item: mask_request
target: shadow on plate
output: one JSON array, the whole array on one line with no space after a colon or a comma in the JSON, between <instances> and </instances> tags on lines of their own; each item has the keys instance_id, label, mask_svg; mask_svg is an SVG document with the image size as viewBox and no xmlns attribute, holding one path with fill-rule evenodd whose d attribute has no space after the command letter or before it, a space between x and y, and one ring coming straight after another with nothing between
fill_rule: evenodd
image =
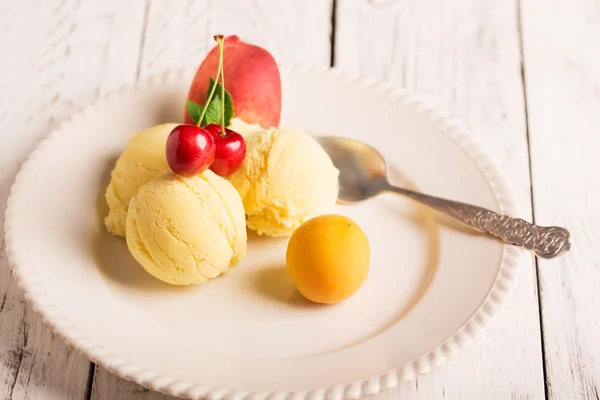
<instances>
[{"instance_id":1,"label":"shadow on plate","mask_svg":"<svg viewBox=\"0 0 600 400\"><path fill-rule=\"evenodd\" d=\"M372 336L382 333L396 324L410 313L426 294L438 270L440 252L439 235L439 226L432 210L409 199L402 198L398 201L405 201L413 204L409 211L394 207L393 213L396 213L398 217L407 222L424 229L429 239L429 251L425 262L422 268L423 274L418 285L409 296L409 299L390 320L387 324L383 325L378 331L371 335ZM401 184L406 187L415 190L419 190L398 168L391 166L389 172L390 180L396 184Z\"/></svg>"},{"instance_id":2,"label":"shadow on plate","mask_svg":"<svg viewBox=\"0 0 600 400\"><path fill-rule=\"evenodd\" d=\"M132 256L127 247L125 239L114 236L104 231L101 231L95 236L93 242L93 253L100 271L109 279L117 284L140 290L159 292L179 292L192 289L193 285L187 286L179 286L171 285L161 281L147 273L139 263Z\"/></svg>"},{"instance_id":3,"label":"shadow on plate","mask_svg":"<svg viewBox=\"0 0 600 400\"><path fill-rule=\"evenodd\" d=\"M424 273L419 284L412 294L409 300L396 316L394 324L405 317L420 301L424 296L429 288L437 272L440 252L439 235L438 223L432 210L413 201L414 207L411 213L407 214L403 213L399 217L407 220L423 228L429 238L429 251L427 259L423 269ZM390 181L396 184L400 184L412 190L418 190L415 184L394 165L389 168ZM404 199L407 201L412 202L412 200Z\"/></svg>"},{"instance_id":4,"label":"shadow on plate","mask_svg":"<svg viewBox=\"0 0 600 400\"><path fill-rule=\"evenodd\" d=\"M425 206L417 205L416 210L412 218L415 222L423 226L426 231L429 238L429 253L424 268L424 272L419 285L414 291L409 300L396 317L396 321L398 321L406 316L419 302L423 298L430 286L437 272L439 261L440 250L439 241L438 225L432 211Z\"/></svg>"},{"instance_id":5,"label":"shadow on plate","mask_svg":"<svg viewBox=\"0 0 600 400\"><path fill-rule=\"evenodd\" d=\"M429 207L418 205L430 211L438 223L442 226L455 230L459 232L476 236L481 236L485 234L465 226L442 214L428 208ZM391 182L398 186L413 190L419 191L419 188L409 179L404 174L403 175L397 167L391 166L389 175Z\"/></svg>"},{"instance_id":6,"label":"shadow on plate","mask_svg":"<svg viewBox=\"0 0 600 400\"><path fill-rule=\"evenodd\" d=\"M290 277L284 265L272 265L259 268L253 271L249 278L251 289L264 298L277 302L284 303L291 306L305 308L313 308L321 306L308 300L301 295L294 286Z\"/></svg>"}]
</instances>

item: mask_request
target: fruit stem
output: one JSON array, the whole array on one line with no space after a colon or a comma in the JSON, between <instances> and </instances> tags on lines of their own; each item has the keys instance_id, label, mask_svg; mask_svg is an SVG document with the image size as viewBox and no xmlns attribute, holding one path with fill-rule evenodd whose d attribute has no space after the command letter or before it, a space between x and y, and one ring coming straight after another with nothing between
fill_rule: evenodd
<instances>
[{"instance_id":1,"label":"fruit stem","mask_svg":"<svg viewBox=\"0 0 600 400\"><path fill-rule=\"evenodd\" d=\"M224 137L226 135L225 126L225 91L224 72L224 68L221 68L221 100L222 104L221 111L221 129L220 136ZM223 42L223 35L216 35L215 38L218 42L220 54L220 60L223 60L223 53L224 49Z\"/></svg>"},{"instance_id":2,"label":"fruit stem","mask_svg":"<svg viewBox=\"0 0 600 400\"><path fill-rule=\"evenodd\" d=\"M219 80L219 75L221 74L223 65L223 56L222 47L223 35L218 34L214 36L215 42L216 40L219 45L220 54L219 58L218 65L215 82L207 99L205 103L197 124L198 127L201 127L202 122L208 108L208 106L212 100L214 94Z\"/></svg>"}]
</instances>

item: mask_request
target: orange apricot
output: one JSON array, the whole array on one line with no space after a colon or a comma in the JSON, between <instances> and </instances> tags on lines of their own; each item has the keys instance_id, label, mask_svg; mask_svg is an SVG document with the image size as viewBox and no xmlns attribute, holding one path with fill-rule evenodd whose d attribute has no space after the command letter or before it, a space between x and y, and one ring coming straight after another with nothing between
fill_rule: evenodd
<instances>
[{"instance_id":1,"label":"orange apricot","mask_svg":"<svg viewBox=\"0 0 600 400\"><path fill-rule=\"evenodd\" d=\"M347 217L333 214L329 214L312 218L300 226L292 235L289 241L286 254L287 269L296 287L302 295L309 300L317 303L334 304L344 301L356 293L366 280L370 267L370 245L366 235L356 222Z\"/></svg>"}]
</instances>

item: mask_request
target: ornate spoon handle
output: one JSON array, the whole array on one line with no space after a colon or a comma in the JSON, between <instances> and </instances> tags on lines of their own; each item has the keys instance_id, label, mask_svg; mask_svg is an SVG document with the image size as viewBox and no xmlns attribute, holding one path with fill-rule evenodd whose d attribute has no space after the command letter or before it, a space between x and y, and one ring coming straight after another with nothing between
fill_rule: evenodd
<instances>
[{"instance_id":1,"label":"ornate spoon handle","mask_svg":"<svg viewBox=\"0 0 600 400\"><path fill-rule=\"evenodd\" d=\"M442 213L456 221L481 232L489 233L498 237L507 243L523 247L532 251L539 257L548 259L560 256L571 249L570 234L566 229L559 227L543 227L532 224L522 219L502 215L484 208L428 195L406 189L389 185L383 190L406 196Z\"/></svg>"}]
</instances>

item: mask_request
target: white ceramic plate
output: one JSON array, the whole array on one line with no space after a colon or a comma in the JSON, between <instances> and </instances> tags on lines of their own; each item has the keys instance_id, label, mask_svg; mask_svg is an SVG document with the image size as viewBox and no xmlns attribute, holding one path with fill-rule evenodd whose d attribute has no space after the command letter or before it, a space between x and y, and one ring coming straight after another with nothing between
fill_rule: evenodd
<instances>
[{"instance_id":1,"label":"white ceramic plate","mask_svg":"<svg viewBox=\"0 0 600 400\"><path fill-rule=\"evenodd\" d=\"M284 269L286 240L269 240L250 235L248 257L231 272L202 286L185 288L168 286L148 275L129 254L124 240L110 236L101 224L106 211L103 195L111 170L130 133L158 123L181 120L185 96L194 71L186 70L130 85L89 107L44 140L25 164L12 190L6 220L7 248L14 274L28 301L58 335L99 364L113 372L155 390L184 397L234 398L296 395L293 399L357 397L378 392L430 370L470 343L509 296L516 279L521 250L454 227L410 201L388 194L356 206L339 206L336 211L354 218L368 234L372 247L372 268L366 283L352 299L333 307L310 304L295 291ZM514 215L519 213L498 170L462 129L412 96L395 91L389 86L360 80L333 70L283 66L283 125L298 127L316 135L340 135L367 141L389 158L395 182L412 184L426 192L476 204Z\"/></svg>"}]
</instances>

